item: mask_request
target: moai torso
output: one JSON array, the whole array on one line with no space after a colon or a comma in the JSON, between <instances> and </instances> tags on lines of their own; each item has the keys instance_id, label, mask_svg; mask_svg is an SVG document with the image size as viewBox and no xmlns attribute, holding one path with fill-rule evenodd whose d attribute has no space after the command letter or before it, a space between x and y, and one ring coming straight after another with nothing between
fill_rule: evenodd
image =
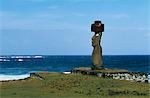
<instances>
[{"instance_id":1,"label":"moai torso","mask_svg":"<svg viewBox=\"0 0 150 98\"><path fill-rule=\"evenodd\" d=\"M102 33L102 32L95 34L92 38L92 45L94 49L93 48L92 57L92 64L94 69L101 69L102 67L102 62L103 64L102 59L102 48L100 44Z\"/></svg>"}]
</instances>

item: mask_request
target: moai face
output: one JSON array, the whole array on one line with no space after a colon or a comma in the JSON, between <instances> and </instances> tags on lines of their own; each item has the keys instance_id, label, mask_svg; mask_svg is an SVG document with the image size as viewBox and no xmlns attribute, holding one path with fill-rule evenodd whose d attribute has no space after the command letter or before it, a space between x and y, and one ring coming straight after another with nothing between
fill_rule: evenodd
<instances>
[{"instance_id":1,"label":"moai face","mask_svg":"<svg viewBox=\"0 0 150 98\"><path fill-rule=\"evenodd\" d=\"M92 46L94 47L99 46L99 35L97 36L98 35L94 35L92 38Z\"/></svg>"},{"instance_id":2,"label":"moai face","mask_svg":"<svg viewBox=\"0 0 150 98\"><path fill-rule=\"evenodd\" d=\"M103 32L104 32L104 24L101 23L101 21L95 21L94 24L91 25L91 31L96 33Z\"/></svg>"}]
</instances>

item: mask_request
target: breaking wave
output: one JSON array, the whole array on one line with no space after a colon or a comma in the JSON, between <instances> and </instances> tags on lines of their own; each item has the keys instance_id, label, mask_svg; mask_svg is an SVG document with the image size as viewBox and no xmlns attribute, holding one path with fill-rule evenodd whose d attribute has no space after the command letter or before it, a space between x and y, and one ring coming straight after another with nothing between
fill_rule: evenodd
<instances>
[{"instance_id":1,"label":"breaking wave","mask_svg":"<svg viewBox=\"0 0 150 98\"><path fill-rule=\"evenodd\" d=\"M0 74L0 81L12 80L16 80L23 79L30 77L30 74L26 74L18 75L8 75Z\"/></svg>"}]
</instances>

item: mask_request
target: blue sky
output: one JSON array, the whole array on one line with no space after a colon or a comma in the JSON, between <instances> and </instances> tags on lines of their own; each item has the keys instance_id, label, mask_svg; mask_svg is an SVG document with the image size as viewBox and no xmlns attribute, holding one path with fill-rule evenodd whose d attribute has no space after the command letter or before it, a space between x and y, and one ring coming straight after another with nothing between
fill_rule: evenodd
<instances>
[{"instance_id":1,"label":"blue sky","mask_svg":"<svg viewBox=\"0 0 150 98\"><path fill-rule=\"evenodd\" d=\"M93 21L99 19L105 24L105 32L103 32L102 40L103 54L106 55L135 55L150 54L150 34L149 30L150 16L148 12L150 3L149 0L1 0L0 19L0 50L0 54L3 55L65 55L90 55L92 51L91 38L93 34L90 30L90 26Z\"/></svg>"}]
</instances>

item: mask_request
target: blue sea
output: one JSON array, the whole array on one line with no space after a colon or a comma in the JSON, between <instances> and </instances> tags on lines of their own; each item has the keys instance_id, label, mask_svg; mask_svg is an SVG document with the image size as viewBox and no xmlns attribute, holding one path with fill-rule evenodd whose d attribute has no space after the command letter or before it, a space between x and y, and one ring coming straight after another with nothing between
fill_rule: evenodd
<instances>
[{"instance_id":1,"label":"blue sea","mask_svg":"<svg viewBox=\"0 0 150 98\"><path fill-rule=\"evenodd\" d=\"M76 56L56 56L38 55L22 55L20 56L13 55L9 56L0 56L0 80L4 80L19 79L24 77L28 77L31 72L39 72L43 71L54 72L58 72L69 71L74 68L77 67L91 67L91 56L86 56L82 55ZM150 73L149 66L150 68L150 55L107 55L103 56L103 63L106 68L111 68L124 69L135 72L141 72Z\"/></svg>"}]
</instances>

